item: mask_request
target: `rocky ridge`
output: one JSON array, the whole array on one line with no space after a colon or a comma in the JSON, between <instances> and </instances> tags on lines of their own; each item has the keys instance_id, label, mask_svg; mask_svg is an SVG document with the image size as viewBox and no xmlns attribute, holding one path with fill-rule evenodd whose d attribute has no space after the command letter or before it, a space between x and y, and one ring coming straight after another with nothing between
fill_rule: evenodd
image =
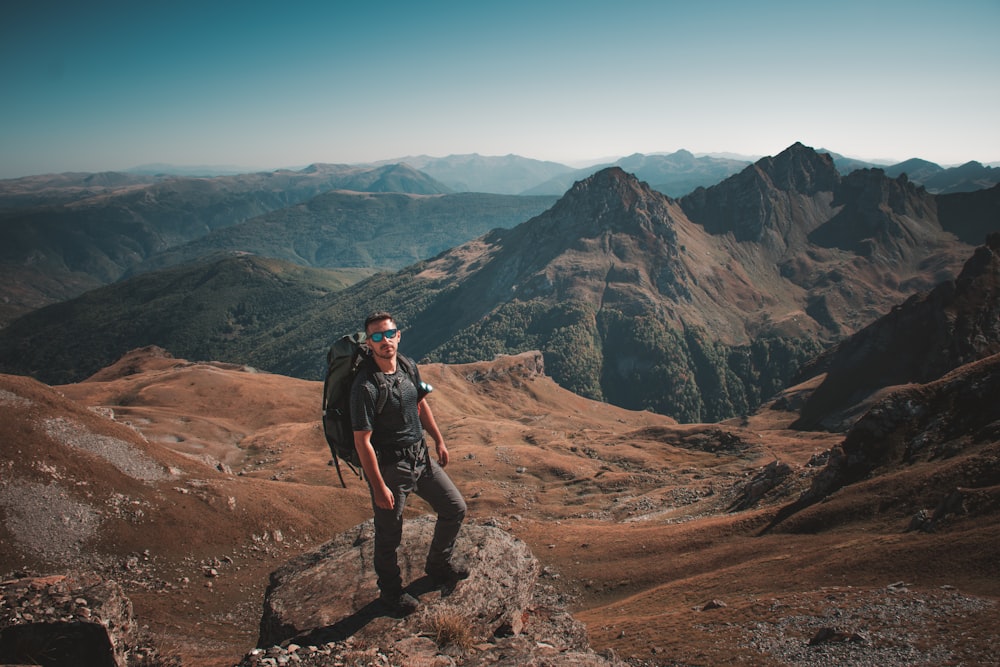
<instances>
[{"instance_id":1,"label":"rocky ridge","mask_svg":"<svg viewBox=\"0 0 1000 667\"><path fill-rule=\"evenodd\" d=\"M956 279L943 282L929 292L916 294L881 318L811 361L799 373L798 382L825 373L825 378L803 405L795 427L807 429L819 427L845 431L870 405L872 397L885 386L929 382L962 365L1000 352L1000 233L994 233L973 254Z\"/></svg>"}]
</instances>

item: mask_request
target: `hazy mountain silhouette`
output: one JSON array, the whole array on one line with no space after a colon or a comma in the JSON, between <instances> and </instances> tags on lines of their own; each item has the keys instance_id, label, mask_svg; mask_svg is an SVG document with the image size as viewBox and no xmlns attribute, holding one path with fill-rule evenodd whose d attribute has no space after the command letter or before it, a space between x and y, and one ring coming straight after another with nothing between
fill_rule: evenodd
<instances>
[{"instance_id":1,"label":"hazy mountain silhouette","mask_svg":"<svg viewBox=\"0 0 1000 667\"><path fill-rule=\"evenodd\" d=\"M497 156L484 156L476 154L464 154L437 158L424 155L398 158L389 162L408 164L449 187L456 192L473 192L517 195L526 193L540 183L560 175L573 171L571 167L556 162L535 160L515 155ZM560 195L566 192L564 188L554 192L538 193L548 195Z\"/></svg>"},{"instance_id":2,"label":"hazy mountain silhouette","mask_svg":"<svg viewBox=\"0 0 1000 667\"><path fill-rule=\"evenodd\" d=\"M689 193L699 186L713 185L736 173L748 165L750 161L716 157L696 157L688 151L681 150L668 155L656 154L646 155L637 153L609 163L604 163L556 175L546 182L524 190L522 194L561 194L567 191L575 181L584 179L605 168L618 167L651 184L653 189L673 197L679 197Z\"/></svg>"}]
</instances>

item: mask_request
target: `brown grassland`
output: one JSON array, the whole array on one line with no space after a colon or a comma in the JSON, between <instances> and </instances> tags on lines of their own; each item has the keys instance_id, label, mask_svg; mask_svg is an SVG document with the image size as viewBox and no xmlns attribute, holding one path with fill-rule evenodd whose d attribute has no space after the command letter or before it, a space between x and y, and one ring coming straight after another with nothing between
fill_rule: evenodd
<instances>
[{"instance_id":1,"label":"brown grassland","mask_svg":"<svg viewBox=\"0 0 1000 667\"><path fill-rule=\"evenodd\" d=\"M827 619L834 604L848 629L876 632L847 613L896 590L914 591L931 605L942 592L957 591L993 602L978 610L935 620L918 629L916 643L951 646L970 665L995 654L1000 586L996 512L955 519L936 532L907 531L915 507L900 500L933 478L938 464L921 463L851 486L771 527L772 519L810 484L810 460L841 441L843 435L789 430L795 414L765 407L755 415L718 424L680 424L651 413L629 411L577 397L524 367L523 357L457 366L427 365L422 374L437 388L430 400L453 457L448 469L468 499L471 521L494 520L526 542L555 579L573 614L586 624L592 647L655 664L784 664L751 642L755 632L799 619ZM267 575L290 558L369 518L369 501L364 483L348 473L341 488L317 420L321 384L219 364L188 363L147 349L133 354L84 383L50 388L23 377L0 376L0 442L7 490L0 573L49 573L62 568L99 567L123 581L139 618L165 650L179 653L188 667L232 666L255 645ZM78 502L100 508L100 527L55 554L42 528L28 529L33 491L53 485ZM62 418L82 431L120 440L171 469L168 479L136 480L96 455L59 445L43 425ZM736 509L749 480L775 460L790 465L793 473L748 506ZM805 646L815 628L804 621L783 631ZM10 495L15 482L23 508L15 511ZM427 511L419 499L408 510L415 515Z\"/></svg>"}]
</instances>

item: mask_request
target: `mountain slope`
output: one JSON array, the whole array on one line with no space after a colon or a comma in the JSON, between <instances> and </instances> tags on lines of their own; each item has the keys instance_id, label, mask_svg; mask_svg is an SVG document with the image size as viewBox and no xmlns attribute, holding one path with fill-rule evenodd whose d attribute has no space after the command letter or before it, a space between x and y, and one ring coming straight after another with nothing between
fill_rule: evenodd
<instances>
[{"instance_id":1,"label":"mountain slope","mask_svg":"<svg viewBox=\"0 0 1000 667\"><path fill-rule=\"evenodd\" d=\"M723 182L708 188L701 188L681 199L681 205L689 219L702 225L711 234L733 233L737 241L761 242L778 257L790 246L802 243L800 234L809 234L818 220L826 220L833 212L832 196L839 183L839 176L828 154L819 154L797 142L776 157L766 157Z\"/></svg>"},{"instance_id":2,"label":"mountain slope","mask_svg":"<svg viewBox=\"0 0 1000 667\"><path fill-rule=\"evenodd\" d=\"M426 364L421 371L436 388L430 399L453 456L448 469L470 504L469 520L508 531L528 543L546 573L542 581L554 594L570 601L595 650L611 649L634 664L814 664L819 654L837 664L995 663L1000 588L995 572L999 549L996 403L954 401L986 380L996 386L997 359L984 360L898 399L900 407L917 406L929 423L903 434L913 423L901 420L900 435L926 447L914 462L887 458L859 482L844 477L838 492L804 508L794 499L819 488L842 437L787 429L795 414L769 408L738 423L678 425L661 416L588 401L561 389L547 377L537 353L466 365ZM272 571L355 526L370 515L370 500L360 479L337 486L315 413L321 385L218 363L192 363L148 348L135 351L82 384L48 387L26 378L0 375L0 576L94 570L121 583L134 606L137 622L154 630L165 655L178 651L190 667L232 666L256 645L261 619L261 601ZM481 651L448 652L455 664L474 664ZM410 511L420 515L428 508L415 498ZM318 665L307 642L298 652Z\"/></svg>"},{"instance_id":3,"label":"mountain slope","mask_svg":"<svg viewBox=\"0 0 1000 667\"><path fill-rule=\"evenodd\" d=\"M552 197L522 197L467 193L429 196L398 193L366 193L335 191L319 195L304 203L281 209L223 229L213 231L198 239L157 254L136 267L133 272L146 272L195 260L208 254L221 251L249 252L318 268L358 267L395 270L427 258L497 227L511 227L543 211L556 200Z\"/></svg>"},{"instance_id":4,"label":"mountain slope","mask_svg":"<svg viewBox=\"0 0 1000 667\"><path fill-rule=\"evenodd\" d=\"M216 258L145 275L87 292L83 296L36 310L0 331L0 367L4 372L34 376L49 384L79 381L114 361L128 350L153 344L163 346L192 358L244 363L260 340L272 337L283 323L318 306L325 295L338 291L367 273L324 271L254 256Z\"/></svg>"},{"instance_id":5,"label":"mountain slope","mask_svg":"<svg viewBox=\"0 0 1000 667\"><path fill-rule=\"evenodd\" d=\"M957 279L940 284L930 292L915 295L883 317L835 346L803 369L799 376L802 381L824 373L824 378L802 407L797 427L811 429L820 427L843 429L867 408L878 392L888 386L929 382L960 366L1000 352L1000 233L995 233L970 258Z\"/></svg>"},{"instance_id":6,"label":"mountain slope","mask_svg":"<svg viewBox=\"0 0 1000 667\"><path fill-rule=\"evenodd\" d=\"M439 193L448 189L413 169L391 165L376 169L339 165L314 165L300 171L280 171L209 178L162 178L115 174L72 174L0 181L0 283L14 287L3 291L10 315L22 313L38 304L64 300L98 285L112 282L152 255L264 213L301 203L319 194L341 187L386 189L397 188L405 192Z\"/></svg>"},{"instance_id":7,"label":"mountain slope","mask_svg":"<svg viewBox=\"0 0 1000 667\"><path fill-rule=\"evenodd\" d=\"M551 376L563 386L588 397L635 409L650 409L686 421L710 421L747 413L786 385L800 366L824 347L865 326L913 294L955 276L973 249L941 228L932 196L902 179L889 179L875 169L840 179L829 158L797 143L774 158L767 158L730 179L678 201L666 197L619 169L607 169L577 184L550 209L511 229L498 229L391 275L380 274L293 312L283 310L270 333L263 324L224 349L212 347L215 356L298 377L320 379L326 347L336 335L356 330L370 309L391 309L404 329L410 354L448 363L463 363L532 350L542 350ZM28 360L38 352L0 331L4 368L54 372ZM73 349L72 322L34 320L33 331ZM164 344L147 339L133 343Z\"/></svg>"},{"instance_id":8,"label":"mountain slope","mask_svg":"<svg viewBox=\"0 0 1000 667\"><path fill-rule=\"evenodd\" d=\"M378 277L344 291L282 338L258 351L257 364L294 375L315 375L330 331L353 331L369 308L391 308L406 330L408 348L418 356L454 363L531 349L543 350L550 374L564 386L582 394L632 408L653 409L686 421L710 420L747 412L784 384L798 366L828 342L864 326L918 289L955 274L972 249L939 228L925 193L872 172L854 177L867 187L843 187L829 159L798 145L742 174L677 203L617 169L605 170L578 184L550 210L513 229L497 231L391 276ZM875 220L878 226L848 225L854 237L884 228L907 230L901 241L889 233L872 235L870 245L880 251L869 257L851 248L824 248L809 242L809 233L846 208L846 219ZM897 190L906 205L883 212L884 199ZM729 218L724 201L756 202ZM866 196L872 187L886 195ZM689 207L698 225L684 214Z\"/></svg>"},{"instance_id":9,"label":"mountain slope","mask_svg":"<svg viewBox=\"0 0 1000 667\"><path fill-rule=\"evenodd\" d=\"M1000 184L989 189L979 190L974 192L940 195L936 197L939 219L943 227L954 234L965 243L978 245L991 233L1000 229Z\"/></svg>"}]
</instances>

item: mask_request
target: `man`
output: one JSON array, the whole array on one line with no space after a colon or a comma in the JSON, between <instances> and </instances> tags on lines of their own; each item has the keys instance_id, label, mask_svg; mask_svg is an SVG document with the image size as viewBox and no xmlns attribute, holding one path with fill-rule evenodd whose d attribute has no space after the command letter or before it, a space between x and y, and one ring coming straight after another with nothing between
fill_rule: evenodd
<instances>
[{"instance_id":1,"label":"man","mask_svg":"<svg viewBox=\"0 0 1000 667\"><path fill-rule=\"evenodd\" d=\"M415 493L429 503L438 516L424 571L437 586L451 585L468 576L468 570L452 561L454 546L466 512L465 500L443 469L449 462L449 453L426 398L430 390L421 380L415 362L397 353L401 333L391 314L376 311L365 322L366 344L371 352L371 363L363 365L351 389L351 415L355 446L371 491L375 526L374 565L382 601L394 612L405 614L415 611L419 605L416 599L404 591L396 552L401 541L404 505L409 494ZM378 410L379 383L377 373L384 374L389 391L382 410ZM431 459L424 438L425 430L434 441L437 463Z\"/></svg>"}]
</instances>

